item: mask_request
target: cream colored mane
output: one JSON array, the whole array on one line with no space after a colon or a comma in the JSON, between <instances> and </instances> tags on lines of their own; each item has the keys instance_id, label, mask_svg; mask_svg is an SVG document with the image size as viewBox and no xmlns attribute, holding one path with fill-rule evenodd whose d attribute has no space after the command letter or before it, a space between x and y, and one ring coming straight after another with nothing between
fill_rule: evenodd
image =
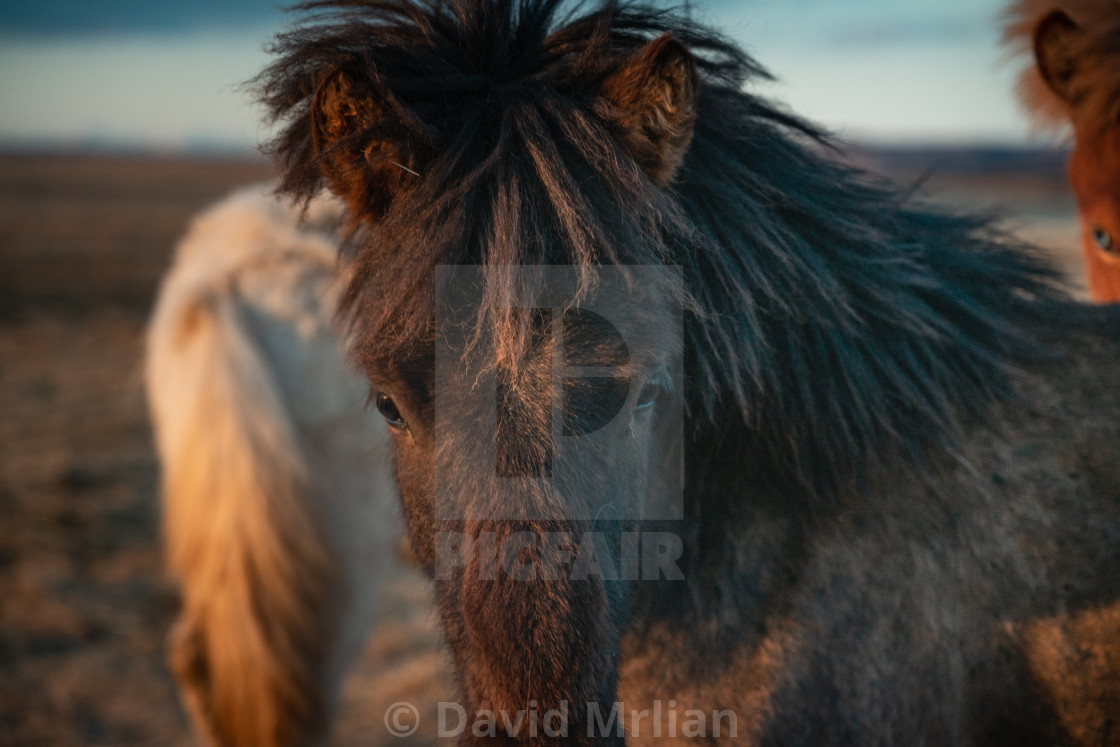
<instances>
[{"instance_id":1,"label":"cream colored mane","mask_svg":"<svg viewBox=\"0 0 1120 747\"><path fill-rule=\"evenodd\" d=\"M163 475L164 531L169 568L182 586L182 608L170 641L170 661L198 732L212 744L272 747L317 744L324 740L343 671L356 656L372 621L381 575L394 556L398 534L395 489L390 478L387 438L380 417L364 410L365 384L346 362L333 315L343 279L335 266L341 205L324 197L313 201L304 217L271 194L271 184L238 192L198 217L178 248L176 259L162 286L148 333L146 380Z\"/></svg>"}]
</instances>

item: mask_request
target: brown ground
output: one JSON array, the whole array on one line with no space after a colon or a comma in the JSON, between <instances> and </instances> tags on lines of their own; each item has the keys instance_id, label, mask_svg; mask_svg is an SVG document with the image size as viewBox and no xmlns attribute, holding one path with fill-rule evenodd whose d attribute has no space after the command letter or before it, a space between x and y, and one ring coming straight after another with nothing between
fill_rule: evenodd
<instances>
[{"instance_id":1,"label":"brown ground","mask_svg":"<svg viewBox=\"0 0 1120 747\"><path fill-rule=\"evenodd\" d=\"M0 157L0 745L185 745L193 743L163 659L163 637L177 605L175 591L161 576L158 542L157 475L139 377L140 339L160 273L190 216L234 187L268 177L268 168L258 162L129 159ZM382 720L386 705L407 698L432 702L448 692L440 676L445 668L422 581L404 574L394 584L385 617L347 689L338 730L338 744L367 745L387 742ZM934 177L929 186L958 204L1013 204L1015 223L1036 240L1053 247L1064 267L1079 269L1075 213L1065 185L1051 170L1042 174L953 172ZM912 163L879 162L907 180L920 176ZM418 743L431 743L432 713L427 713Z\"/></svg>"}]
</instances>

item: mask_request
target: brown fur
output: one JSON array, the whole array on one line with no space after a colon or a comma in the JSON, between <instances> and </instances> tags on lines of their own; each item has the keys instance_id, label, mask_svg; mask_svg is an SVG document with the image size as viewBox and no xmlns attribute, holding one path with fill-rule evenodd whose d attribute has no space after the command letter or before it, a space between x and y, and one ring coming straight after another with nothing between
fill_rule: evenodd
<instances>
[{"instance_id":1,"label":"brown fur","mask_svg":"<svg viewBox=\"0 0 1120 747\"><path fill-rule=\"evenodd\" d=\"M1094 298L1103 302L1120 302L1120 125L1101 132L1078 130L1077 145L1071 157L1069 168L1070 183L1078 199L1082 220L1082 248L1087 267L1090 289ZM1107 232L1117 244L1114 252L1106 252L1098 244L1093 234L1098 229Z\"/></svg>"},{"instance_id":2,"label":"brown fur","mask_svg":"<svg viewBox=\"0 0 1120 747\"><path fill-rule=\"evenodd\" d=\"M317 91L313 108L313 146L316 153L329 165L332 175L331 190L359 214L374 219L381 217L393 193L399 189L408 175L406 164L416 162L394 139L372 136L367 133L385 118L383 107L375 103L375 92L359 90L355 81L345 72L340 70L325 78Z\"/></svg>"},{"instance_id":3,"label":"brown fur","mask_svg":"<svg viewBox=\"0 0 1120 747\"><path fill-rule=\"evenodd\" d=\"M1032 673L1048 694L1051 705L1065 729L1077 744L1094 745L1108 745L1120 742L1120 726L1114 715L1120 711L1120 650L1115 639L1120 627L1120 602L1026 623L1022 635L1023 647ZM1094 693L1096 697L1086 698L1085 693Z\"/></svg>"},{"instance_id":4,"label":"brown fur","mask_svg":"<svg viewBox=\"0 0 1120 747\"><path fill-rule=\"evenodd\" d=\"M666 33L633 55L603 86L603 96L610 108L605 116L637 163L660 185L668 184L679 169L692 136L696 117L696 100L699 94L698 76L687 49Z\"/></svg>"},{"instance_id":5,"label":"brown fur","mask_svg":"<svg viewBox=\"0 0 1120 747\"><path fill-rule=\"evenodd\" d=\"M1023 105L1039 125L1050 128L1072 127L1075 144L1069 170L1071 183L1079 202L1082 221L1082 245L1092 297L1101 302L1120 302L1120 3L1116 0L1022 0L1008 9L1005 41L1023 51L1032 50L1035 61L1021 75L1020 92ZM1112 239L1112 249L1101 247L1095 235L1102 231Z\"/></svg>"},{"instance_id":6,"label":"brown fur","mask_svg":"<svg viewBox=\"0 0 1120 747\"><path fill-rule=\"evenodd\" d=\"M1054 36L1058 46L1049 58L1064 69L1065 84L1059 92L1047 80L1037 63L1027 66L1020 76L1019 93L1023 106L1040 126L1051 129L1065 128L1071 120L1092 128L1103 129L1120 123L1120 3L1115 0L1018 0L1005 14L1004 42L1020 53L1036 55L1036 34L1041 23L1056 11L1064 14L1080 28L1081 33Z\"/></svg>"}]
</instances>

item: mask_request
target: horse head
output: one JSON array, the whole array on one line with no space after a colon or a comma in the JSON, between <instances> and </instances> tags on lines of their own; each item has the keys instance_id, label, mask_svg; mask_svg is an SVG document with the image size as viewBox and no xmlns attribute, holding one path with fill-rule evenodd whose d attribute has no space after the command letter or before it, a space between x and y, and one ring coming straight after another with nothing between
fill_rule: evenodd
<instances>
[{"instance_id":1,"label":"horse head","mask_svg":"<svg viewBox=\"0 0 1120 747\"><path fill-rule=\"evenodd\" d=\"M1081 25L1064 11L1055 10L1038 21L1033 34L1033 47L1039 76L1049 92L1061 103L1073 129L1075 143L1069 166L1069 180L1078 200L1082 226L1082 248L1093 298L1103 302L1120 302L1120 136L1120 76L1116 72L1120 56L1120 15L1110 3L1111 17L1094 18ZM1101 2L1101 11L1109 11Z\"/></svg>"},{"instance_id":2,"label":"horse head","mask_svg":"<svg viewBox=\"0 0 1120 747\"><path fill-rule=\"evenodd\" d=\"M324 65L306 114L307 146L326 183L362 220L368 246L387 250L360 254L348 304L357 329L356 353L371 381L371 399L391 427L404 512L417 555L432 576L466 705L496 713L563 712L566 734L584 735L587 703L609 708L615 699L620 635L631 613L632 589L641 578L678 578L679 543L656 523L680 518L684 285L678 268L668 267L664 223L675 219L667 195L693 134L699 88L695 60L683 44L668 33L649 39L608 34L605 13L544 40L544 26L528 16L541 10L527 2L518 21L499 18L479 27L486 33L522 33L523 58L487 59L520 46L495 42L466 50L438 12L428 30L391 18L377 32L386 47L407 38L446 55L447 76L417 76L413 61L384 54L338 56ZM600 43L581 57L565 51L564 45L599 33ZM543 727L525 722L509 739L529 740Z\"/></svg>"}]
</instances>

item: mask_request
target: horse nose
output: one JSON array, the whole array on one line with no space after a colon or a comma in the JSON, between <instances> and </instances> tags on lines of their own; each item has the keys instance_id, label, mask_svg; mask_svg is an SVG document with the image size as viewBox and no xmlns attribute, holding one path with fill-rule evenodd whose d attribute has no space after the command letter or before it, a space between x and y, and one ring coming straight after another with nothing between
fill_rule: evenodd
<instances>
[{"instance_id":1,"label":"horse nose","mask_svg":"<svg viewBox=\"0 0 1120 747\"><path fill-rule=\"evenodd\" d=\"M477 547L452 583L458 601L457 608L464 652L471 665L465 669L467 696L491 711L515 713L533 699L541 711L571 708L574 723L587 703L613 700L618 634L602 579L572 580L564 570L559 543L549 543L541 526L508 522L481 522L473 527ZM535 544L526 539L533 534L540 539Z\"/></svg>"}]
</instances>

